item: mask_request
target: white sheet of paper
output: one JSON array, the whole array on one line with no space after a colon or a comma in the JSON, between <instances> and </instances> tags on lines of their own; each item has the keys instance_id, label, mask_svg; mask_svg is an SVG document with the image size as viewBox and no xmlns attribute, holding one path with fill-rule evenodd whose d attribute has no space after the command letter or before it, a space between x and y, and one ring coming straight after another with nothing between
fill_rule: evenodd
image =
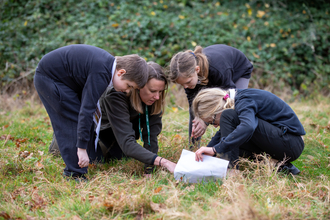
<instances>
[{"instance_id":1,"label":"white sheet of paper","mask_svg":"<svg viewBox=\"0 0 330 220\"><path fill-rule=\"evenodd\" d=\"M174 171L174 178L177 180L181 180L185 182L194 183L200 182L204 180L204 181L215 180L221 178L225 178L226 174L229 162L229 161L210 156L203 155L203 162L199 161L199 162L195 161L195 153L187 150L183 149L179 160Z\"/></svg>"}]
</instances>

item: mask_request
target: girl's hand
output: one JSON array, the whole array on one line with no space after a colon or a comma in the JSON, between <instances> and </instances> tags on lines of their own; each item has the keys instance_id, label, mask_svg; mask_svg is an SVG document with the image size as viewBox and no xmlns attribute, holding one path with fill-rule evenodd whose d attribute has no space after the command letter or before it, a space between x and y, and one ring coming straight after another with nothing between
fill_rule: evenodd
<instances>
[{"instance_id":1,"label":"girl's hand","mask_svg":"<svg viewBox=\"0 0 330 220\"><path fill-rule=\"evenodd\" d=\"M174 163L168 160L165 160L164 162L164 166L163 164L163 160L162 163L162 165L165 167L167 168L169 172L174 173L175 167L176 167L176 163Z\"/></svg>"},{"instance_id":2,"label":"girl's hand","mask_svg":"<svg viewBox=\"0 0 330 220\"><path fill-rule=\"evenodd\" d=\"M202 147L196 151L195 154L195 160L198 161L203 161L203 155L213 156L215 154L213 150L213 147Z\"/></svg>"},{"instance_id":3,"label":"girl's hand","mask_svg":"<svg viewBox=\"0 0 330 220\"><path fill-rule=\"evenodd\" d=\"M88 167L89 163L89 159L86 149L84 149L78 148L77 152L78 158L79 159L78 164L81 168L86 167Z\"/></svg>"},{"instance_id":4,"label":"girl's hand","mask_svg":"<svg viewBox=\"0 0 330 220\"><path fill-rule=\"evenodd\" d=\"M172 173L174 173L174 170L176 166L176 163L174 163L164 158L158 156L158 158L157 156L154 162L154 165L156 165L167 168L167 170L171 172Z\"/></svg>"},{"instance_id":5,"label":"girl's hand","mask_svg":"<svg viewBox=\"0 0 330 220\"><path fill-rule=\"evenodd\" d=\"M205 133L207 126L203 120L199 118L196 117L193 121L192 130L192 132L191 137L196 138L201 136Z\"/></svg>"}]
</instances>

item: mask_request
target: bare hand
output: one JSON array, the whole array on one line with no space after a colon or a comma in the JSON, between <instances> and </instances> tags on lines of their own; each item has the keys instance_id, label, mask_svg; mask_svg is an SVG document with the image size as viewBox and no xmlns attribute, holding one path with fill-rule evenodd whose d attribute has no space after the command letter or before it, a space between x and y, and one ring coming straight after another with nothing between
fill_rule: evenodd
<instances>
[{"instance_id":1,"label":"bare hand","mask_svg":"<svg viewBox=\"0 0 330 220\"><path fill-rule=\"evenodd\" d=\"M164 167L166 167L171 173L175 173L174 172L176 166L176 163L174 163L168 160L166 160L165 164L164 162Z\"/></svg>"},{"instance_id":2,"label":"bare hand","mask_svg":"<svg viewBox=\"0 0 330 220\"><path fill-rule=\"evenodd\" d=\"M207 126L203 120L199 118L195 117L195 119L193 121L192 128L192 132L191 137L192 137L196 138L201 136L205 133Z\"/></svg>"},{"instance_id":3,"label":"bare hand","mask_svg":"<svg viewBox=\"0 0 330 220\"><path fill-rule=\"evenodd\" d=\"M213 147L202 147L196 151L195 154L195 160L198 161L203 161L203 155L213 156L214 154Z\"/></svg>"},{"instance_id":4,"label":"bare hand","mask_svg":"<svg viewBox=\"0 0 330 220\"><path fill-rule=\"evenodd\" d=\"M78 148L77 152L78 158L79 159L78 164L81 168L86 167L88 167L89 163L89 159L86 149L84 149Z\"/></svg>"},{"instance_id":5,"label":"bare hand","mask_svg":"<svg viewBox=\"0 0 330 220\"><path fill-rule=\"evenodd\" d=\"M154 162L154 165L159 165L157 166L161 165L161 167L164 167L168 169L168 171L171 171L169 172L174 173L174 170L176 166L176 163L174 163L164 158L158 156L158 158L157 156Z\"/></svg>"}]
</instances>

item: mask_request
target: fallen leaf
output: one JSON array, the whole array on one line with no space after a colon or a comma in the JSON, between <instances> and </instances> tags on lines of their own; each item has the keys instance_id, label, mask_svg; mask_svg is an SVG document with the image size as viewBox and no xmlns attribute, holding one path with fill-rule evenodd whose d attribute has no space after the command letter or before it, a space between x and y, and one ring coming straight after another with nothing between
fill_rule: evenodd
<instances>
[{"instance_id":1,"label":"fallen leaf","mask_svg":"<svg viewBox=\"0 0 330 220\"><path fill-rule=\"evenodd\" d=\"M88 198L91 203L94 199L94 196L93 195L89 195L89 198Z\"/></svg>"},{"instance_id":2,"label":"fallen leaf","mask_svg":"<svg viewBox=\"0 0 330 220\"><path fill-rule=\"evenodd\" d=\"M135 219L138 220L142 220L143 218L143 208L142 206L140 210L139 210L137 215Z\"/></svg>"},{"instance_id":3,"label":"fallen leaf","mask_svg":"<svg viewBox=\"0 0 330 220\"><path fill-rule=\"evenodd\" d=\"M186 189L188 192L193 191L194 191L195 187L195 185L190 185L192 186L186 187Z\"/></svg>"},{"instance_id":4,"label":"fallen leaf","mask_svg":"<svg viewBox=\"0 0 330 220\"><path fill-rule=\"evenodd\" d=\"M11 217L9 216L10 215L5 212L3 210L0 214L0 217L3 217L5 219L11 219Z\"/></svg>"},{"instance_id":5,"label":"fallen leaf","mask_svg":"<svg viewBox=\"0 0 330 220\"><path fill-rule=\"evenodd\" d=\"M22 152L20 154L21 157L26 158L30 155L30 152L26 151Z\"/></svg>"},{"instance_id":6,"label":"fallen leaf","mask_svg":"<svg viewBox=\"0 0 330 220\"><path fill-rule=\"evenodd\" d=\"M288 193L287 197L289 198L293 198L294 194L292 193Z\"/></svg>"},{"instance_id":7,"label":"fallen leaf","mask_svg":"<svg viewBox=\"0 0 330 220\"><path fill-rule=\"evenodd\" d=\"M34 153L30 153L24 160L24 161L32 158L33 154Z\"/></svg>"},{"instance_id":8,"label":"fallen leaf","mask_svg":"<svg viewBox=\"0 0 330 220\"><path fill-rule=\"evenodd\" d=\"M178 134L177 134L173 137L176 139L182 139L182 136Z\"/></svg>"},{"instance_id":9,"label":"fallen leaf","mask_svg":"<svg viewBox=\"0 0 330 220\"><path fill-rule=\"evenodd\" d=\"M242 192L244 189L244 185L242 184L241 183L238 187L238 191Z\"/></svg>"},{"instance_id":10,"label":"fallen leaf","mask_svg":"<svg viewBox=\"0 0 330 220\"><path fill-rule=\"evenodd\" d=\"M36 162L35 167L36 165L37 169L43 169L44 167L44 165L40 162Z\"/></svg>"},{"instance_id":11,"label":"fallen leaf","mask_svg":"<svg viewBox=\"0 0 330 220\"><path fill-rule=\"evenodd\" d=\"M315 159L314 158L313 156L309 155L307 155L307 158L311 160Z\"/></svg>"},{"instance_id":12,"label":"fallen leaf","mask_svg":"<svg viewBox=\"0 0 330 220\"><path fill-rule=\"evenodd\" d=\"M153 191L156 193L159 193L162 189L162 187L159 187Z\"/></svg>"},{"instance_id":13,"label":"fallen leaf","mask_svg":"<svg viewBox=\"0 0 330 220\"><path fill-rule=\"evenodd\" d=\"M158 212L164 211L163 210L167 207L166 206L165 204L159 204L151 202L150 201L150 206L153 211Z\"/></svg>"},{"instance_id":14,"label":"fallen leaf","mask_svg":"<svg viewBox=\"0 0 330 220\"><path fill-rule=\"evenodd\" d=\"M106 209L110 210L111 212L114 206L112 202L105 201L103 204L104 207L106 207Z\"/></svg>"},{"instance_id":15,"label":"fallen leaf","mask_svg":"<svg viewBox=\"0 0 330 220\"><path fill-rule=\"evenodd\" d=\"M321 145L322 146L325 148L328 148L328 146L324 144L321 140L318 140L318 141Z\"/></svg>"},{"instance_id":16,"label":"fallen leaf","mask_svg":"<svg viewBox=\"0 0 330 220\"><path fill-rule=\"evenodd\" d=\"M324 192L321 188L318 193L318 197L321 199L323 199L326 195L328 193Z\"/></svg>"}]
</instances>

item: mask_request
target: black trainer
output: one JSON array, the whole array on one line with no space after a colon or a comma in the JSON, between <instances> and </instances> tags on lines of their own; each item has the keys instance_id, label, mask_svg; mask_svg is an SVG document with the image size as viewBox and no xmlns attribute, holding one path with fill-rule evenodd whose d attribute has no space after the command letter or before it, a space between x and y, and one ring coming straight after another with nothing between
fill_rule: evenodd
<instances>
[{"instance_id":1,"label":"black trainer","mask_svg":"<svg viewBox=\"0 0 330 220\"><path fill-rule=\"evenodd\" d=\"M296 175L300 174L301 171L291 163L289 162L286 163L281 166L280 166L278 171L281 172L289 174L290 173L294 175Z\"/></svg>"}]
</instances>

